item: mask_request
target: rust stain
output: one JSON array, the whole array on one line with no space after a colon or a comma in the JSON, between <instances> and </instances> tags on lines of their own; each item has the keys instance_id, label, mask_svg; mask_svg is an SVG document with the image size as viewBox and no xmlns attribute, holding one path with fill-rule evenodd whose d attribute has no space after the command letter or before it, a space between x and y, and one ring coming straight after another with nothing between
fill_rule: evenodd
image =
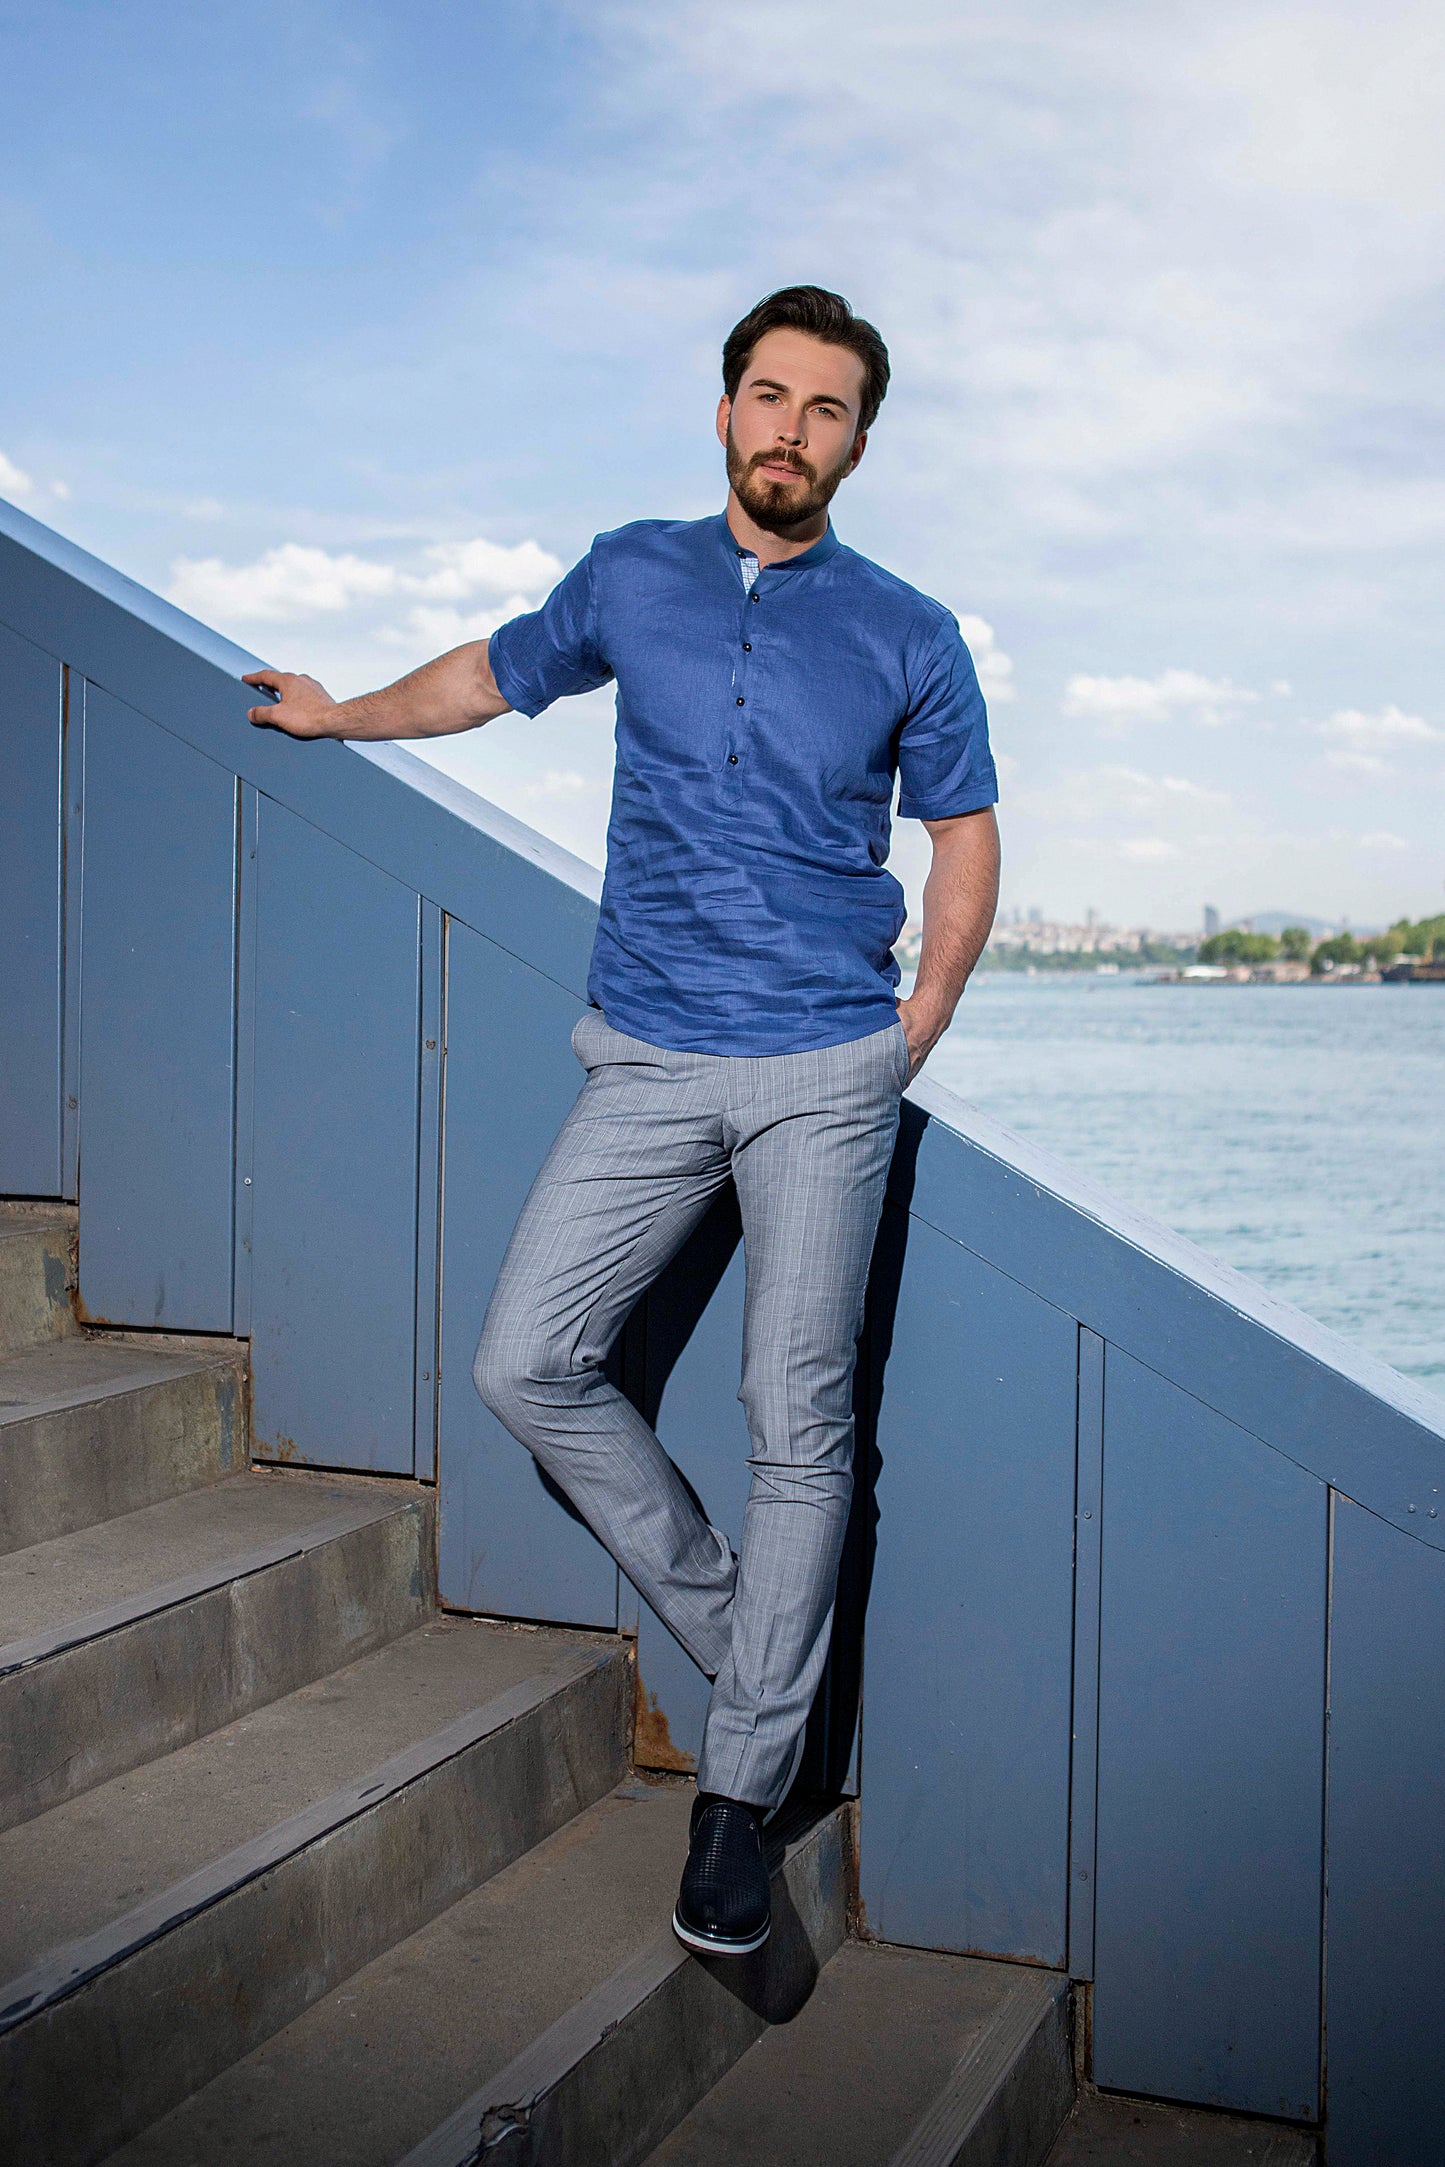
<instances>
[{"instance_id":1,"label":"rust stain","mask_svg":"<svg viewBox=\"0 0 1445 2167\"><path fill-rule=\"evenodd\" d=\"M71 1302L78 1325L90 1327L112 1327L116 1322L89 1309L82 1296L78 1286L71 1289Z\"/></svg>"},{"instance_id":2,"label":"rust stain","mask_svg":"<svg viewBox=\"0 0 1445 2167\"><path fill-rule=\"evenodd\" d=\"M669 1722L656 1697L648 1692L642 1679L640 1666L635 1666L634 1731L633 1759L636 1766L683 1774L694 1774L696 1767L695 1757L675 1745L671 1738Z\"/></svg>"}]
</instances>

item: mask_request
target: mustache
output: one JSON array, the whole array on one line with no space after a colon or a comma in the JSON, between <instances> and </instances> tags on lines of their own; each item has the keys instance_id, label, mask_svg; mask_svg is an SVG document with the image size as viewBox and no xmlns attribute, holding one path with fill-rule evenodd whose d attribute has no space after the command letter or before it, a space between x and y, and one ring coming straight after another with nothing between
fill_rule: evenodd
<instances>
[{"instance_id":1,"label":"mustache","mask_svg":"<svg viewBox=\"0 0 1445 2167\"><path fill-rule=\"evenodd\" d=\"M754 455L749 462L748 469L749 474L764 465L782 465L813 483L817 478L817 469L796 454L779 451L764 451Z\"/></svg>"}]
</instances>

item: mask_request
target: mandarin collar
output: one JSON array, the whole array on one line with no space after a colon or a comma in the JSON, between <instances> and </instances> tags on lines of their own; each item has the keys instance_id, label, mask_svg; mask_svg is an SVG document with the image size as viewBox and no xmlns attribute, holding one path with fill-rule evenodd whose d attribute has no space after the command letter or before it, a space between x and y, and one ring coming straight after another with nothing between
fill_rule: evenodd
<instances>
[{"instance_id":1,"label":"mandarin collar","mask_svg":"<svg viewBox=\"0 0 1445 2167\"><path fill-rule=\"evenodd\" d=\"M777 576L813 568L828 561L841 546L830 520L823 535L805 551L779 563L761 568L763 576ZM729 554L734 558L743 553L729 525L724 511L717 515L717 531Z\"/></svg>"}]
</instances>

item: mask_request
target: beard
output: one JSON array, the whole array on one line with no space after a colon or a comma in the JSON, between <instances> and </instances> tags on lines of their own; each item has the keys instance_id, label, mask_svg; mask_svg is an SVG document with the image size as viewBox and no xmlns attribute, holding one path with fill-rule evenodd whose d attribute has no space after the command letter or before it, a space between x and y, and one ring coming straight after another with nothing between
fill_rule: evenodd
<instances>
[{"instance_id":1,"label":"beard","mask_svg":"<svg viewBox=\"0 0 1445 2167\"><path fill-rule=\"evenodd\" d=\"M845 476L847 457L832 472L820 475L818 469L798 454L767 450L745 460L736 444L729 424L726 442L726 464L729 483L747 516L765 532L781 533L816 516L828 506ZM785 464L805 482L803 490L774 480L759 471L765 461Z\"/></svg>"}]
</instances>

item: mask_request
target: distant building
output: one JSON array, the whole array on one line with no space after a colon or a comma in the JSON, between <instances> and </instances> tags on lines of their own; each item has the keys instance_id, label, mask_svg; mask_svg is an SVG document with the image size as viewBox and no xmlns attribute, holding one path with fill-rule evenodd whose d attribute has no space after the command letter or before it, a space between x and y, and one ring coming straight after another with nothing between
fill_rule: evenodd
<instances>
[{"instance_id":1,"label":"distant building","mask_svg":"<svg viewBox=\"0 0 1445 2167\"><path fill-rule=\"evenodd\" d=\"M1203 909L1203 923L1204 937L1209 938L1217 934L1220 929L1220 913L1216 907L1206 904Z\"/></svg>"}]
</instances>

